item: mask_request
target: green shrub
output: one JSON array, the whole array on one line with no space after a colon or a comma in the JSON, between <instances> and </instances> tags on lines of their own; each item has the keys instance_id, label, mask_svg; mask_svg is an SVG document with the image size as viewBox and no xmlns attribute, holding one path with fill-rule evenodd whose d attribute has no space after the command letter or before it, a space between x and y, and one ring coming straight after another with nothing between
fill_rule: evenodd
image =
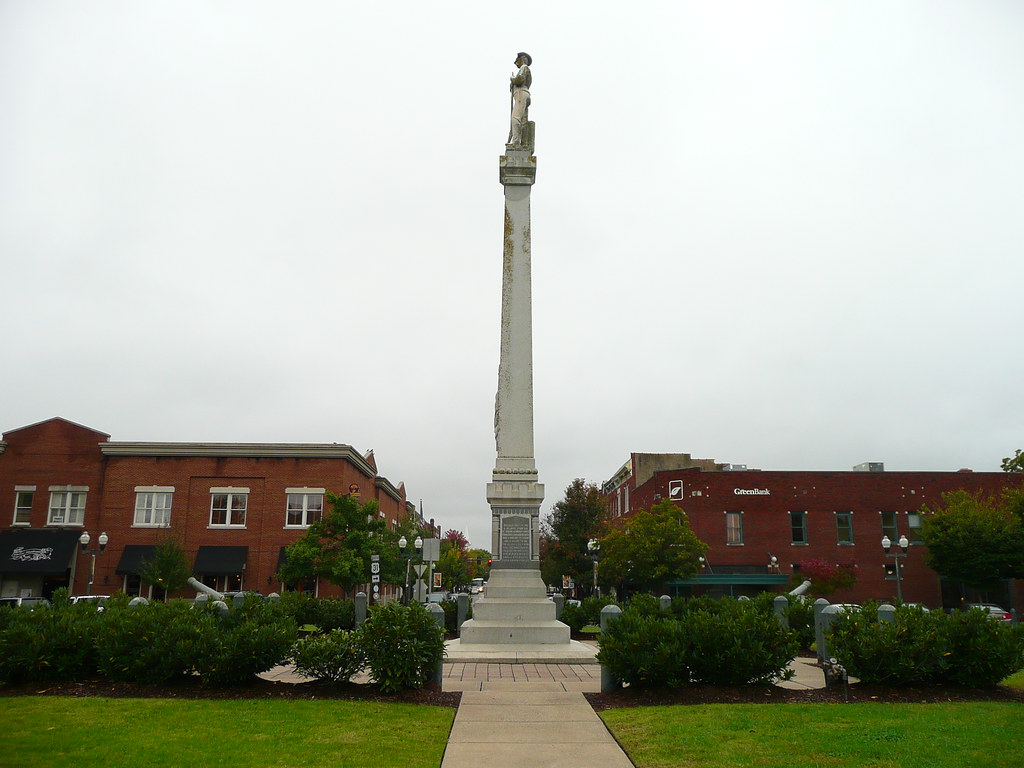
<instances>
[{"instance_id":1,"label":"green shrub","mask_svg":"<svg viewBox=\"0 0 1024 768\"><path fill-rule=\"evenodd\" d=\"M242 608L231 610L225 618L217 614L214 630L207 639L207 646L196 662L195 668L204 683L215 685L227 685L248 683L258 674L286 661L297 637L297 629L293 619L271 603L257 599L247 601ZM207 607L204 611L217 612L213 607Z\"/></svg>"},{"instance_id":2,"label":"green shrub","mask_svg":"<svg viewBox=\"0 0 1024 768\"><path fill-rule=\"evenodd\" d=\"M126 600L108 601L94 640L97 656L97 668L100 674L111 680L128 682L163 683L177 676L190 674L199 662L208 655L213 644L219 618L210 606L192 606L186 601L129 606Z\"/></svg>"},{"instance_id":3,"label":"green shrub","mask_svg":"<svg viewBox=\"0 0 1024 768\"><path fill-rule=\"evenodd\" d=\"M581 605L573 603L566 602L563 606L560 618L560 621L569 626L572 634L578 634L586 624L585 616Z\"/></svg>"},{"instance_id":4,"label":"green shrub","mask_svg":"<svg viewBox=\"0 0 1024 768\"><path fill-rule=\"evenodd\" d=\"M458 611L456 599L446 599L437 604L444 610L445 618L445 632L449 635L456 635L458 631L457 622L457 613Z\"/></svg>"},{"instance_id":5,"label":"green shrub","mask_svg":"<svg viewBox=\"0 0 1024 768\"><path fill-rule=\"evenodd\" d=\"M304 675L332 682L347 682L366 665L366 655L359 641L359 633L348 630L333 630L328 633L309 637L298 640L290 653L297 672Z\"/></svg>"},{"instance_id":6,"label":"green shrub","mask_svg":"<svg viewBox=\"0 0 1024 768\"><path fill-rule=\"evenodd\" d=\"M598 660L616 677L633 685L659 685L676 686L689 683L728 685L763 683L790 676L787 666L798 650L794 634L782 628L774 616L765 614L750 602L727 601L701 602L683 609L679 617L664 613L652 613L648 600L635 607L631 604L618 622L613 623L602 639Z\"/></svg>"},{"instance_id":7,"label":"green shrub","mask_svg":"<svg viewBox=\"0 0 1024 768\"><path fill-rule=\"evenodd\" d=\"M395 601L371 609L366 620L359 629L360 641L366 655L371 677L383 692L390 693L406 688L420 688L425 684L444 655L444 636L442 631L423 607L417 604L405 606Z\"/></svg>"},{"instance_id":8,"label":"green shrub","mask_svg":"<svg viewBox=\"0 0 1024 768\"><path fill-rule=\"evenodd\" d=\"M95 674L96 655L92 640L100 616L93 605L72 605L64 599L58 606L48 607L6 609L6 624L0 632L0 680L12 682L27 681L62 681L82 679Z\"/></svg>"},{"instance_id":9,"label":"green shrub","mask_svg":"<svg viewBox=\"0 0 1024 768\"><path fill-rule=\"evenodd\" d=\"M614 677L632 686L663 686L676 687L690 682L690 675L686 660L687 643L682 623L670 617L646 615L644 611L626 611L602 636L598 658L601 665L608 668Z\"/></svg>"},{"instance_id":10,"label":"green shrub","mask_svg":"<svg viewBox=\"0 0 1024 768\"><path fill-rule=\"evenodd\" d=\"M627 604L627 609L636 614L654 617L663 615L664 612L661 611L659 598L649 593L638 593L631 596Z\"/></svg>"},{"instance_id":11,"label":"green shrub","mask_svg":"<svg viewBox=\"0 0 1024 768\"><path fill-rule=\"evenodd\" d=\"M1019 624L1012 626L993 621L982 611L967 611L947 616L943 614L949 655L941 668L943 682L972 687L992 687L1010 675L1024 668L1024 625Z\"/></svg>"},{"instance_id":12,"label":"green shrub","mask_svg":"<svg viewBox=\"0 0 1024 768\"><path fill-rule=\"evenodd\" d=\"M287 592L280 596L278 607L292 617L297 626L313 625L326 632L336 629L354 629L354 603L351 599L333 598L316 598L307 593Z\"/></svg>"},{"instance_id":13,"label":"green shrub","mask_svg":"<svg viewBox=\"0 0 1024 768\"><path fill-rule=\"evenodd\" d=\"M583 626L592 625L600 625L600 620L601 610L608 605L617 605L615 599L609 596L598 597L596 596L590 596L581 601L580 607L583 620Z\"/></svg>"},{"instance_id":14,"label":"green shrub","mask_svg":"<svg viewBox=\"0 0 1024 768\"><path fill-rule=\"evenodd\" d=\"M913 608L897 607L893 622L878 622L876 605L866 605L862 611L839 615L829 631L829 650L853 675L868 683L883 683L892 685L942 683L976 687L990 687L1024 667L1024 630L991 621L983 612L971 612L948 615L940 611L927 613Z\"/></svg>"}]
</instances>

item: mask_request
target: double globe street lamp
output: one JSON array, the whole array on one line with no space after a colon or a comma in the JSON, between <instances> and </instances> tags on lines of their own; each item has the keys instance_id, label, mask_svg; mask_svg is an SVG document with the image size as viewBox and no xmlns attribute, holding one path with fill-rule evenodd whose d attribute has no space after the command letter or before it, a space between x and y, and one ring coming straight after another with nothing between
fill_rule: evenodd
<instances>
[{"instance_id":1,"label":"double globe street lamp","mask_svg":"<svg viewBox=\"0 0 1024 768\"><path fill-rule=\"evenodd\" d=\"M410 604L410 574L411 560L419 554L423 546L423 539L418 535L414 542L414 550L406 552L408 542L404 535L397 541L401 551L401 555L407 560L407 564L405 580L405 584L403 592L403 604L407 606Z\"/></svg>"},{"instance_id":2,"label":"double globe street lamp","mask_svg":"<svg viewBox=\"0 0 1024 768\"><path fill-rule=\"evenodd\" d=\"M906 535L902 535L897 542L901 551L890 552L892 546L892 542L888 536L884 535L881 542L884 551L887 557L894 557L895 567L895 572L897 591L897 600L902 603L902 591L901 587L902 575L902 568L900 564L900 558L906 558L909 545L909 541Z\"/></svg>"},{"instance_id":3,"label":"double globe street lamp","mask_svg":"<svg viewBox=\"0 0 1024 768\"><path fill-rule=\"evenodd\" d=\"M598 584L598 564L600 553L600 543L596 538L588 540L587 547L593 561L593 595L600 598L600 590Z\"/></svg>"},{"instance_id":4,"label":"double globe street lamp","mask_svg":"<svg viewBox=\"0 0 1024 768\"><path fill-rule=\"evenodd\" d=\"M92 537L87 531L83 531L79 538L79 542L81 546L82 553L91 556L88 585L86 594L91 595L95 576L95 572L96 556L103 553L109 540L108 535L103 531L98 538L99 549L87 549Z\"/></svg>"}]
</instances>

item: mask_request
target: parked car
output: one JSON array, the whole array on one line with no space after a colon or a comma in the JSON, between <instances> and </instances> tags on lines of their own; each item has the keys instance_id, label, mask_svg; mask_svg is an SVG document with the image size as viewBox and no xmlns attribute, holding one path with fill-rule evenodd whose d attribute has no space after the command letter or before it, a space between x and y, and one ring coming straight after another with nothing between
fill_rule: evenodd
<instances>
[{"instance_id":1,"label":"parked car","mask_svg":"<svg viewBox=\"0 0 1024 768\"><path fill-rule=\"evenodd\" d=\"M861 610L861 605L857 604L832 604L832 606L838 609L840 613L855 612Z\"/></svg>"},{"instance_id":2,"label":"parked car","mask_svg":"<svg viewBox=\"0 0 1024 768\"><path fill-rule=\"evenodd\" d=\"M104 603L111 597L108 595L76 595L68 597L72 604L83 603L96 604L98 613L104 611Z\"/></svg>"},{"instance_id":3,"label":"parked car","mask_svg":"<svg viewBox=\"0 0 1024 768\"><path fill-rule=\"evenodd\" d=\"M481 578L474 578L469 588L469 594L479 594L484 592L484 580Z\"/></svg>"},{"instance_id":4,"label":"parked car","mask_svg":"<svg viewBox=\"0 0 1024 768\"><path fill-rule=\"evenodd\" d=\"M914 608L923 612L930 612L930 610L925 604L916 602L910 602L902 604L908 608Z\"/></svg>"},{"instance_id":5,"label":"parked car","mask_svg":"<svg viewBox=\"0 0 1024 768\"><path fill-rule=\"evenodd\" d=\"M981 603L967 603L962 606L964 610L980 609L986 611L990 620L996 621L1008 624L1012 622L1012 615L1000 606L995 604Z\"/></svg>"},{"instance_id":6,"label":"parked car","mask_svg":"<svg viewBox=\"0 0 1024 768\"><path fill-rule=\"evenodd\" d=\"M50 601L42 597L9 597L5 598L0 598L0 607L7 607L11 608L18 607L24 607L31 608L39 606L50 606Z\"/></svg>"}]
</instances>

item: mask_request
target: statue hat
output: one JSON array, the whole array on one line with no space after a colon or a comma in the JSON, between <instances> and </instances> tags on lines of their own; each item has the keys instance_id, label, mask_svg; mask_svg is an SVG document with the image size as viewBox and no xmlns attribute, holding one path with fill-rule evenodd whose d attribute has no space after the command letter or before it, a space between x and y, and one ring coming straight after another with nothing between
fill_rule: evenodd
<instances>
[{"instance_id":1,"label":"statue hat","mask_svg":"<svg viewBox=\"0 0 1024 768\"><path fill-rule=\"evenodd\" d=\"M524 52L519 52L517 55L516 60L521 58L525 58L527 66L532 66L532 57L528 53Z\"/></svg>"}]
</instances>

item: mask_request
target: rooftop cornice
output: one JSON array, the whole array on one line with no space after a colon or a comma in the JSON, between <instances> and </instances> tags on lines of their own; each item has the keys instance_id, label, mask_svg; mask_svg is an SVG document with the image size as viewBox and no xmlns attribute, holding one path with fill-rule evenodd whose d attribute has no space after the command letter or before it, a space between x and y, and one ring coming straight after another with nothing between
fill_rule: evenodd
<instances>
[{"instance_id":1,"label":"rooftop cornice","mask_svg":"<svg viewBox=\"0 0 1024 768\"><path fill-rule=\"evenodd\" d=\"M144 442L127 442L119 441L99 443L103 456L170 457L209 457L266 458L333 458L347 460L368 477L377 477L377 472L352 446L341 444L226 443Z\"/></svg>"},{"instance_id":2,"label":"rooftop cornice","mask_svg":"<svg viewBox=\"0 0 1024 768\"><path fill-rule=\"evenodd\" d=\"M375 479L375 485L396 501L401 502L399 503L405 502L397 488L386 478L378 475Z\"/></svg>"}]
</instances>

